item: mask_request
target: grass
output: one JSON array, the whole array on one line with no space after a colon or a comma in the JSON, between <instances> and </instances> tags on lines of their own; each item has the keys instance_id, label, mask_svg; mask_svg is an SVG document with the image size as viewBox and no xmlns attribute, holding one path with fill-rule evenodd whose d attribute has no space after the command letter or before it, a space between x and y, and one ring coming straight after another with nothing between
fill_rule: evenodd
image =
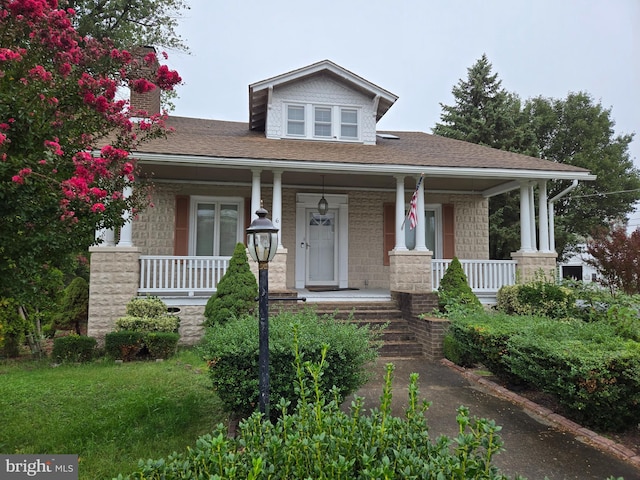
<instances>
[{"instance_id":1,"label":"grass","mask_svg":"<svg viewBox=\"0 0 640 480\"><path fill-rule=\"evenodd\" d=\"M201 435L211 431L215 425L227 421L220 402L212 390L205 363L192 351L185 350L172 359L161 362L136 362L117 364L107 359L80 365L63 365L53 369L49 363L41 362L0 363L0 452L7 454L79 454L79 480L109 479L133 470L140 459L165 457L174 451L182 451Z\"/></svg>"}]
</instances>

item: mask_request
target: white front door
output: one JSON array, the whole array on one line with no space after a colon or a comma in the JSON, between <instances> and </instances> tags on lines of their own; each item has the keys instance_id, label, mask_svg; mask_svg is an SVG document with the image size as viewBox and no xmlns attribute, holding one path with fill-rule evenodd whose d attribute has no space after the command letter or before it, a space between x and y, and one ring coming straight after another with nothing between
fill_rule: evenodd
<instances>
[{"instance_id":1,"label":"white front door","mask_svg":"<svg viewBox=\"0 0 640 480\"><path fill-rule=\"evenodd\" d=\"M311 286L318 285L338 285L338 257L337 246L338 210L330 210L324 215L318 213L316 209L306 209L306 284Z\"/></svg>"}]
</instances>

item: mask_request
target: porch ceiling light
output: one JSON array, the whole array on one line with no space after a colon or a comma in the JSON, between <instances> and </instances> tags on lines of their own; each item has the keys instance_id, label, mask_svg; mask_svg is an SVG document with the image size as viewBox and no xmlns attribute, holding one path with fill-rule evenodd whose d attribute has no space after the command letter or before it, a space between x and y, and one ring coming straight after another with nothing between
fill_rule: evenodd
<instances>
[{"instance_id":1,"label":"porch ceiling light","mask_svg":"<svg viewBox=\"0 0 640 480\"><path fill-rule=\"evenodd\" d=\"M268 218L266 218L267 210L262 207L255 212L258 216L247 229L247 244L249 253L253 260L259 263L270 262L274 257L276 253L278 244L278 230Z\"/></svg>"},{"instance_id":2,"label":"porch ceiling light","mask_svg":"<svg viewBox=\"0 0 640 480\"><path fill-rule=\"evenodd\" d=\"M328 203L324 196L324 174L322 177L322 197L318 203L318 211L321 215L325 215L327 213L328 209Z\"/></svg>"}]
</instances>

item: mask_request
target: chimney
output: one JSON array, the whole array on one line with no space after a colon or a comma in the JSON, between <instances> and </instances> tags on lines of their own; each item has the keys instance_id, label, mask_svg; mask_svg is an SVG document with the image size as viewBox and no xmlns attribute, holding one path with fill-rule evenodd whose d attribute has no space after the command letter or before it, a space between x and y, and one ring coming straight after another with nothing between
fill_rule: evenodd
<instances>
[{"instance_id":1,"label":"chimney","mask_svg":"<svg viewBox=\"0 0 640 480\"><path fill-rule=\"evenodd\" d=\"M160 96L162 90L157 86L153 90L143 93L138 93L130 89L130 103L132 111L146 111L148 116L160 114L161 108ZM155 47L149 46L142 46L133 48L132 54L138 65L134 78L143 78L155 84L157 71L160 63L156 60L153 64L149 64L143 59L150 53L156 53Z\"/></svg>"}]
</instances>

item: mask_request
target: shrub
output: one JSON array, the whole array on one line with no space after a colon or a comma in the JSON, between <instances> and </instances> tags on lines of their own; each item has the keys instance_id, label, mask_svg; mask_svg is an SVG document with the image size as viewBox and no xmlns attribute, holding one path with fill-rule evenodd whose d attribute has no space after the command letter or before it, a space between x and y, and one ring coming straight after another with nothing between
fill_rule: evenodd
<instances>
[{"instance_id":1,"label":"shrub","mask_svg":"<svg viewBox=\"0 0 640 480\"><path fill-rule=\"evenodd\" d=\"M148 296L146 297L135 297L129 301L126 307L126 315L134 317L144 317L151 318L163 316L167 314L167 306L160 298L152 296Z\"/></svg>"},{"instance_id":2,"label":"shrub","mask_svg":"<svg viewBox=\"0 0 640 480\"><path fill-rule=\"evenodd\" d=\"M20 347L25 343L26 335L30 328L29 322L18 313L19 304L14 299L0 298L0 355L11 358L20 356Z\"/></svg>"},{"instance_id":3,"label":"shrub","mask_svg":"<svg viewBox=\"0 0 640 480\"><path fill-rule=\"evenodd\" d=\"M439 304L442 311L447 311L456 305L463 305L467 308L482 310L482 304L472 291L467 278L457 257L454 257L446 271L440 283L438 290Z\"/></svg>"},{"instance_id":4,"label":"shrub","mask_svg":"<svg viewBox=\"0 0 640 480\"><path fill-rule=\"evenodd\" d=\"M88 318L89 290L88 282L83 277L76 277L71 282L64 290L58 313L54 316L52 329L73 329L77 335L81 335L86 329Z\"/></svg>"},{"instance_id":5,"label":"shrub","mask_svg":"<svg viewBox=\"0 0 640 480\"><path fill-rule=\"evenodd\" d=\"M572 317L575 313L576 298L571 288L542 280L536 280L528 283L502 287L497 293L497 309L507 314L526 315L540 315L559 319Z\"/></svg>"},{"instance_id":6,"label":"shrub","mask_svg":"<svg viewBox=\"0 0 640 480\"><path fill-rule=\"evenodd\" d=\"M472 315L452 317L448 334L455 339L462 366L467 366L480 363L486 367L494 374L512 383L519 383L518 378L513 375L509 367L504 361L504 357L508 352L508 343L512 336L525 330L534 324L548 320L539 317L523 316L514 316L498 313L483 312Z\"/></svg>"},{"instance_id":7,"label":"shrub","mask_svg":"<svg viewBox=\"0 0 640 480\"><path fill-rule=\"evenodd\" d=\"M283 414L274 424L257 413L241 423L238 436L230 439L225 426L219 424L213 433L199 438L194 449L189 447L185 453L175 453L166 459L141 461L136 472L128 476L119 475L118 479L162 478L169 480L181 478L269 479L313 478L318 479L437 478L472 478L488 480L507 480L492 463L493 456L502 450L503 443L498 434L501 428L492 421L470 417L467 407L459 407L457 419L459 434L454 440L442 435L435 439L430 437L424 414L430 404L418 401L417 374L410 375L409 400L403 419L391 415L393 365L388 365L379 408L372 410L369 416L364 415L363 398L356 398L348 413L340 409L340 399L325 394L321 384L327 375L325 358L328 350L324 348L318 363L307 362L303 365L299 355L294 359L296 376L289 378L289 382L298 384L297 406L290 415L286 400L279 403Z\"/></svg>"},{"instance_id":8,"label":"shrub","mask_svg":"<svg viewBox=\"0 0 640 480\"><path fill-rule=\"evenodd\" d=\"M68 335L70 336L59 337L54 339L52 354L52 358L60 362L85 362L92 359L97 342L95 338L86 336L76 335Z\"/></svg>"},{"instance_id":9,"label":"shrub","mask_svg":"<svg viewBox=\"0 0 640 480\"><path fill-rule=\"evenodd\" d=\"M291 402L295 397L295 387L292 381L295 376L294 362L295 358L293 324L299 330L299 354L306 360L319 361L323 345L330 345L321 387L323 392L328 393L335 384L339 395L343 397L355 391L368 380L367 364L376 358L380 331L364 326L360 327L352 323L338 321L330 316L319 317L310 309L306 309L301 313L281 312L269 320L269 348L270 396L273 402L283 397ZM227 410L245 416L252 413L257 407L259 398L259 365L258 361L259 341L258 322L252 317L246 316L237 320L207 331L202 346L202 351L210 366L210 374L214 387Z\"/></svg>"},{"instance_id":10,"label":"shrub","mask_svg":"<svg viewBox=\"0 0 640 480\"><path fill-rule=\"evenodd\" d=\"M176 353L177 345L180 337L179 334L170 332L150 332L145 334L143 341L148 351L150 357L156 359L166 359L172 356Z\"/></svg>"},{"instance_id":11,"label":"shrub","mask_svg":"<svg viewBox=\"0 0 640 480\"><path fill-rule=\"evenodd\" d=\"M212 326L226 323L229 319L236 318L255 311L257 305L258 287L255 275L251 272L244 244L238 243L230 260L228 269L217 285L217 292L211 296L207 302L204 313L206 326Z\"/></svg>"},{"instance_id":12,"label":"shrub","mask_svg":"<svg viewBox=\"0 0 640 480\"><path fill-rule=\"evenodd\" d=\"M167 314L166 312L159 317L141 317L128 315L124 317L121 317L116 320L116 331L124 331L122 330L141 332L170 332L177 333L178 331L180 321L178 316Z\"/></svg>"},{"instance_id":13,"label":"shrub","mask_svg":"<svg viewBox=\"0 0 640 480\"><path fill-rule=\"evenodd\" d=\"M138 354L142 351L144 345L143 341L144 337L144 333L140 332L122 331L107 333L105 337L105 353L109 356L119 360L128 361L134 360Z\"/></svg>"},{"instance_id":14,"label":"shrub","mask_svg":"<svg viewBox=\"0 0 640 480\"><path fill-rule=\"evenodd\" d=\"M601 322L591 323L573 321L547 323L531 329L525 334L513 336L509 342L509 352L504 359L512 372L543 391L553 394L568 411L569 416L583 425L602 430L621 430L640 421L640 343L624 340L615 334L614 328Z\"/></svg>"}]
</instances>

